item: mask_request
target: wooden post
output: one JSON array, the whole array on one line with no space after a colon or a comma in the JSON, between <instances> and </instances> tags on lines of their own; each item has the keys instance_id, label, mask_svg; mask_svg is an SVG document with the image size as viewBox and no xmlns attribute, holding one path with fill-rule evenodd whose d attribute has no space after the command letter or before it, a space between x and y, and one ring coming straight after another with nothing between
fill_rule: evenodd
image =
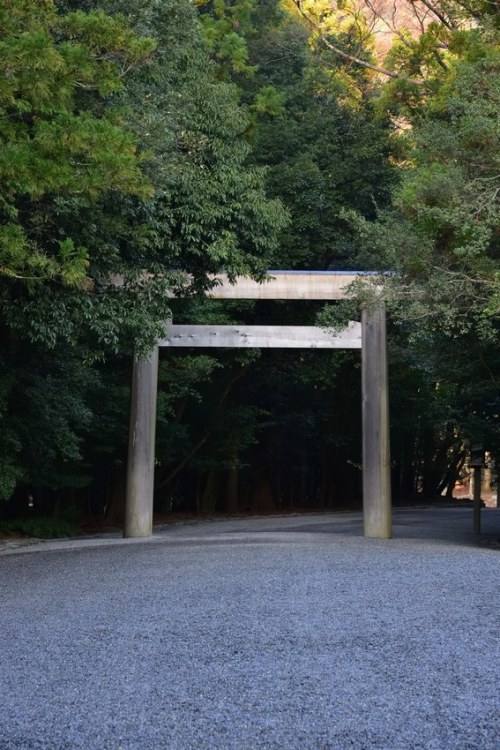
<instances>
[{"instance_id":1,"label":"wooden post","mask_svg":"<svg viewBox=\"0 0 500 750\"><path fill-rule=\"evenodd\" d=\"M473 469L473 532L477 534L481 533L481 477L482 473L481 466L475 465Z\"/></svg>"},{"instance_id":2,"label":"wooden post","mask_svg":"<svg viewBox=\"0 0 500 750\"><path fill-rule=\"evenodd\" d=\"M156 346L148 358L134 358L131 397L131 404L125 514L124 537L143 537L152 535L154 479L156 407L158 369L158 347Z\"/></svg>"},{"instance_id":3,"label":"wooden post","mask_svg":"<svg viewBox=\"0 0 500 750\"><path fill-rule=\"evenodd\" d=\"M363 451L363 500L364 536L387 539L392 537L389 431L388 383L385 307L381 304L376 304L362 311L362 397Z\"/></svg>"}]
</instances>

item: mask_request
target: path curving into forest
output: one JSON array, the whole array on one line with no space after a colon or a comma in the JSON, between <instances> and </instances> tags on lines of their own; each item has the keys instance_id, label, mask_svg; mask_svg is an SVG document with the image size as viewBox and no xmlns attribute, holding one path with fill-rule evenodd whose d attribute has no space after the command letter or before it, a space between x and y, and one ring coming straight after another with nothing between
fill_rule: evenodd
<instances>
[{"instance_id":1,"label":"path curving into forest","mask_svg":"<svg viewBox=\"0 0 500 750\"><path fill-rule=\"evenodd\" d=\"M500 552L493 543L500 538L500 510L483 510L484 536L479 540L470 533L471 515L468 509L414 509L395 512L395 539L388 541L363 539L360 514L333 514L209 522L174 526L161 530L150 540L122 540L115 537L45 543L0 551L0 750L249 750L253 748L293 750L430 750L497 750L500 733Z\"/></svg>"}]
</instances>

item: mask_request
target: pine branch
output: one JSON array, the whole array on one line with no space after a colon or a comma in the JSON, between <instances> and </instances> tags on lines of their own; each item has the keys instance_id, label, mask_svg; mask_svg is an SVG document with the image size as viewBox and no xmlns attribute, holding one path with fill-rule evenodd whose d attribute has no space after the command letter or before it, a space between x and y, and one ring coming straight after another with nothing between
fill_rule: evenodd
<instances>
[{"instance_id":1,"label":"pine branch","mask_svg":"<svg viewBox=\"0 0 500 750\"><path fill-rule=\"evenodd\" d=\"M302 17L308 24L318 35L324 45L342 59L373 71L390 78L399 80L403 80L415 85L422 86L423 82L403 76L396 72L375 64L370 63L346 52L335 45L326 38L321 28L309 15L305 13L301 6L301 0L293 0L294 4Z\"/></svg>"}]
</instances>

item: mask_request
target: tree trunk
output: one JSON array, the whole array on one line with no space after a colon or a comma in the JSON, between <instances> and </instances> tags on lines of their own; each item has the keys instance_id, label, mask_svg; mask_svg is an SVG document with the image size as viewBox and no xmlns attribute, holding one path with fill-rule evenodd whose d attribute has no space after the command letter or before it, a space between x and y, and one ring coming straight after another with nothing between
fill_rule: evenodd
<instances>
[{"instance_id":1,"label":"tree trunk","mask_svg":"<svg viewBox=\"0 0 500 750\"><path fill-rule=\"evenodd\" d=\"M221 480L219 470L212 468L208 472L204 489L199 502L198 512L202 515L211 515L215 514L216 504L219 496Z\"/></svg>"},{"instance_id":2,"label":"tree trunk","mask_svg":"<svg viewBox=\"0 0 500 750\"><path fill-rule=\"evenodd\" d=\"M124 521L125 509L126 475L126 468L122 465L118 465L113 467L109 484L109 491L108 504L106 514L106 520L113 525L122 526Z\"/></svg>"},{"instance_id":3,"label":"tree trunk","mask_svg":"<svg viewBox=\"0 0 500 750\"><path fill-rule=\"evenodd\" d=\"M237 514L239 509L238 483L239 477L239 470L237 465L235 463L228 471L226 477L226 509L229 514Z\"/></svg>"}]
</instances>

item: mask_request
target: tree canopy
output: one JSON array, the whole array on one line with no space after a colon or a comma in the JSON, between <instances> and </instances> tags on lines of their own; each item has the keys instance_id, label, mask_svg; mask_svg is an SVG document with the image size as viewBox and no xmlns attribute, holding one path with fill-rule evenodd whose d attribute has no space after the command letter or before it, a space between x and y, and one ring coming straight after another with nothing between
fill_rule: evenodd
<instances>
[{"instance_id":1,"label":"tree canopy","mask_svg":"<svg viewBox=\"0 0 500 750\"><path fill-rule=\"evenodd\" d=\"M244 167L248 147L242 135L247 124L232 85L219 82L201 42L190 3L162 4L119 4L120 14L106 15L97 3L87 3L88 12L78 9L81 3L24 3L2 4L9 21L3 27L2 55L9 75L0 95L5 115L2 120L3 154L1 165L2 191L2 319L11 327L49 345L61 338L72 340L90 333L92 345L119 350L126 340L153 342L168 314L168 290L180 282L179 272L191 272L197 285L206 283L207 273L218 271L258 273L266 266L265 254L276 245L276 236L286 219L279 202L265 199L263 170Z\"/></svg>"},{"instance_id":2,"label":"tree canopy","mask_svg":"<svg viewBox=\"0 0 500 750\"><path fill-rule=\"evenodd\" d=\"M101 11L60 15L53 3L22 2L2 2L0 9L0 58L5 74L0 85L0 138L2 143L0 169L2 212L0 273L9 279L28 282L31 287L38 281L55 279L68 286L84 287L88 282L89 251L53 221L44 231L44 225L50 222L49 210L60 200L75 198L84 201L96 200L112 191L126 195L145 196L153 192L141 170L140 157L132 133L121 126L118 114L108 103L109 98L123 91L125 71L144 64L153 51L153 40L135 35L122 20L108 16Z\"/></svg>"}]
</instances>

